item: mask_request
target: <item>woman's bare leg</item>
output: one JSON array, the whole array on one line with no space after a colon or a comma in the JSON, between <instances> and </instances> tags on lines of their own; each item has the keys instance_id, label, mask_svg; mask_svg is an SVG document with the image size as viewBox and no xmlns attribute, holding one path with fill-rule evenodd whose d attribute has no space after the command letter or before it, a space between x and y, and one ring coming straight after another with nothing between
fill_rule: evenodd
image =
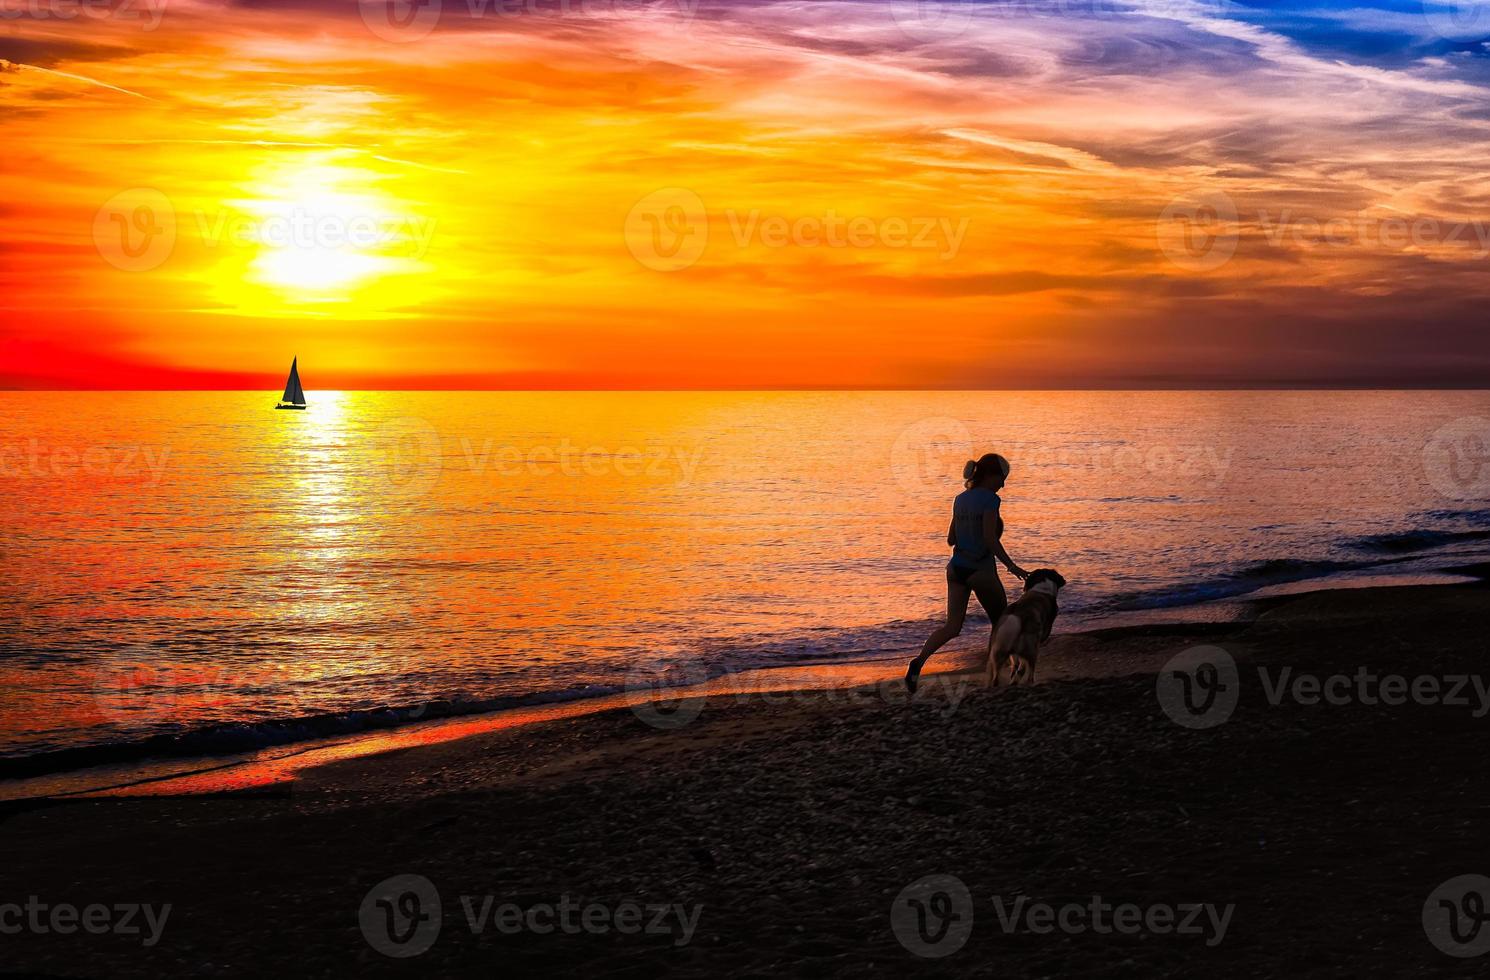
<instances>
[{"instance_id":1,"label":"woman's bare leg","mask_svg":"<svg viewBox=\"0 0 1490 980\"><path fill-rule=\"evenodd\" d=\"M988 649L991 655L999 621L1007 607L1007 597L1003 584L996 571L980 571L971 578L969 583L989 619L991 629L989 638Z\"/></svg>"},{"instance_id":2,"label":"woman's bare leg","mask_svg":"<svg viewBox=\"0 0 1490 980\"><path fill-rule=\"evenodd\" d=\"M957 582L949 575L947 585L947 618L945 624L932 633L923 646L923 650L910 664L905 679L906 686L912 694L916 691L920 673L926 661L946 643L960 635L965 618L967 606L972 593L968 587Z\"/></svg>"}]
</instances>

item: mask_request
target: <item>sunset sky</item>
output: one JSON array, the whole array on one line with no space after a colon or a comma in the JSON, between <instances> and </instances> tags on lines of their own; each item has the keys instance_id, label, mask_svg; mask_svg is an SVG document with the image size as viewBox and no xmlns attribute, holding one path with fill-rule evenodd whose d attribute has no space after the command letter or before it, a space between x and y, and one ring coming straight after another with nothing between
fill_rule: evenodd
<instances>
[{"instance_id":1,"label":"sunset sky","mask_svg":"<svg viewBox=\"0 0 1490 980\"><path fill-rule=\"evenodd\" d=\"M1378 1L1247 4L1198 0L1073 0L983 3L564 0L239 0L0 0L0 191L0 388L277 388L296 354L308 388L994 387L1483 384L1490 375L1490 181L1490 6Z\"/></svg>"}]
</instances>

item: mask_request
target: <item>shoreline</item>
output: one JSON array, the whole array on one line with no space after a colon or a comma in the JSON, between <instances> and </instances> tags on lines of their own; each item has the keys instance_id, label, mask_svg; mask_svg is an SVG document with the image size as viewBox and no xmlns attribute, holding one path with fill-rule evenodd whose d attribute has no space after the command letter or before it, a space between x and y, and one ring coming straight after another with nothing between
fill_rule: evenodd
<instances>
[{"instance_id":1,"label":"shoreline","mask_svg":"<svg viewBox=\"0 0 1490 980\"><path fill-rule=\"evenodd\" d=\"M234 752L132 757L109 763L45 771L0 780L0 804L91 795L211 794L268 789L324 765L476 736L493 731L559 721L626 708L649 699L651 687L449 714L434 718L406 720L323 736L292 740ZM1330 592L1355 592L1386 588L1436 588L1490 586L1490 561L1437 569L1440 580L1402 582L1382 575L1320 586L1326 579L1279 583L1250 594L1143 613L1177 613L1179 618L1095 626L1054 636L1044 662L1046 673L1071 649L1087 641L1140 640L1181 634L1197 640L1229 635L1247 627L1269 609L1301 597ZM889 683L882 697L903 693L898 684L906 657L883 657L752 668L666 688L690 699L730 696L770 696L786 692L830 692ZM965 639L974 630L965 630L962 642L940 653L929 666L927 676L975 670L981 649ZM1092 662L1083 662L1070 677L1106 676ZM1067 676L1057 665L1055 678Z\"/></svg>"},{"instance_id":2,"label":"shoreline","mask_svg":"<svg viewBox=\"0 0 1490 980\"><path fill-rule=\"evenodd\" d=\"M1304 973L1421 975L1454 966L1424 933L1423 902L1444 882L1475 871L1484 814L1478 704L1279 696L1253 677L1481 676L1490 589L1480 585L1323 591L1278 599L1243 626L1069 634L1051 642L1037 686L985 691L948 663L912 698L878 691L718 693L681 726L655 726L625 708L502 728L304 768L292 782L239 792L52 800L2 809L14 859L0 873L0 888L58 902L121 899L174 905L159 945L29 934L8 945L13 968L67 975L405 975L410 966L387 952L356 910L389 881L417 875L443 902L443 930L417 966L443 975L501 966L520 975L560 969L585 975L765 975L795 966L826 977L918 971L951 978L997 963L999 976L1114 975L1247 977ZM1056 905L1208 903L1227 912L1224 935L1112 934L1001 925L1000 911L1019 899ZM686 908L696 928L685 936L474 930L466 917L484 898L528 909L570 901L621 909L629 903ZM1223 648L1236 662L1241 689L1225 717L1204 729L1178 724L1156 696L1157 666L1195 645ZM894 916L901 896L929 878L962 884L974 905L966 948L943 959L921 959Z\"/></svg>"},{"instance_id":3,"label":"shoreline","mask_svg":"<svg viewBox=\"0 0 1490 980\"><path fill-rule=\"evenodd\" d=\"M606 680L533 692L495 693L476 698L375 703L303 714L207 721L183 730L133 734L0 756L0 801L35 794L30 785L59 785L64 792L128 781L130 772L149 780L171 771L227 764L276 755L293 754L444 721L543 711L569 704L605 704L632 691L632 673L622 681ZM1348 567L1332 562L1278 562L1282 575L1270 582L1254 581L1244 593L1221 592L1177 602L1067 609L1062 627L1073 632L1204 623L1244 623L1255 614L1255 606L1272 598L1329 589L1428 584L1464 584L1490 578L1490 554L1403 554ZM861 663L882 663L905 657L936 624L930 618L923 623L899 621L860 628L847 648L828 647L810 656L797 640L798 654L781 662L749 663L727 667L714 678L820 667L826 671L851 670ZM1327 573L1294 578L1283 566L1333 568ZM1449 534L1449 540L1486 538L1490 530ZM968 620L970 632L986 621L975 606ZM691 685L705 680L702 674L684 679ZM687 675L691 669L686 663L671 670Z\"/></svg>"}]
</instances>

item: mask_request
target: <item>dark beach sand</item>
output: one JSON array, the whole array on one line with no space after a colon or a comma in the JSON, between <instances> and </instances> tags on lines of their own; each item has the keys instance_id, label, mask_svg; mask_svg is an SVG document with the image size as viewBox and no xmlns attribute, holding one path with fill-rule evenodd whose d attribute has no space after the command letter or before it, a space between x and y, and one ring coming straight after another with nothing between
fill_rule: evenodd
<instances>
[{"instance_id":1,"label":"dark beach sand","mask_svg":"<svg viewBox=\"0 0 1490 980\"><path fill-rule=\"evenodd\" d=\"M1131 629L1058 636L1045 653L1046 679L1034 688L985 692L955 672L932 676L914 700L893 684L857 691L710 698L694 720L672 731L652 727L623 709L331 765L307 773L286 791L213 797L81 801L7 810L0 901L172 903L160 942L146 949L134 935L0 935L5 969L72 976L453 974L728 975L1239 976L1483 975L1490 959L1453 959L1430 943L1421 921L1425 900L1446 878L1490 871L1486 727L1473 686L1466 706L1269 703L1256 669L1328 674L1482 675L1490 592L1478 587L1416 587L1318 593L1269 602L1251 624ZM1235 906L1222 941L1203 935L1005 932L999 901L1090 904L1095 894L1108 904ZM695 934L639 934L470 931L460 897L494 895L494 904L702 905ZM1220 645L1238 660L1240 699L1228 721L1206 730L1183 728L1161 711L1154 678L1169 658L1200 643ZM357 913L372 886L400 873L427 876L443 899L442 930L426 953L395 960L370 947ZM955 875L971 895L973 929L963 948L941 960L913 956L892 930L891 908L904 887L927 875Z\"/></svg>"}]
</instances>

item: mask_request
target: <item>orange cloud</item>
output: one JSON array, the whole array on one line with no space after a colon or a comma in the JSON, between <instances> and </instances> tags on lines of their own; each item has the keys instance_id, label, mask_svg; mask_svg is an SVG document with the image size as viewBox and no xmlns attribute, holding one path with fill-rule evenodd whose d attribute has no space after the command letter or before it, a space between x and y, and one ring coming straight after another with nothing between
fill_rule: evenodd
<instances>
[{"instance_id":1,"label":"orange cloud","mask_svg":"<svg viewBox=\"0 0 1490 980\"><path fill-rule=\"evenodd\" d=\"M372 3L138 3L65 23L42 4L0 42L5 169L0 176L5 385L270 386L296 351L324 386L878 387L1136 383L1191 375L1200 383L1432 380L1443 365L1404 342L1429 326L1470 370L1490 360L1478 330L1490 216L1476 170L1483 133L1470 103L1483 89L1472 72L1429 57L1393 66L1347 63L1257 24L1222 18L1202 4L1056 14L991 3L946 24L904 21L905 5L857 2L722 4L435 3L435 15ZM1297 372L1261 349L1256 322L1293 321ZM1336 326L1356 319L1366 349Z\"/></svg>"}]
</instances>

